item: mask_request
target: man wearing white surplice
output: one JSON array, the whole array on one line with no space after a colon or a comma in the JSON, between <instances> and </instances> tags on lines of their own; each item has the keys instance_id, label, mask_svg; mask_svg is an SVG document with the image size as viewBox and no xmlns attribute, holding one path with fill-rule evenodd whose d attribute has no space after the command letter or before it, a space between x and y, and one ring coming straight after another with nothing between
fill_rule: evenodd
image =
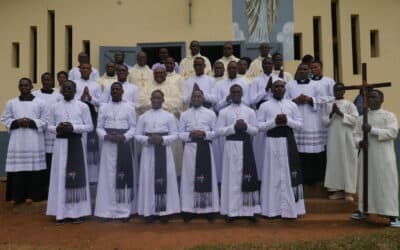
<instances>
[{"instance_id":1,"label":"man wearing white surplice","mask_svg":"<svg viewBox=\"0 0 400 250\"><path fill-rule=\"evenodd\" d=\"M62 224L66 218L72 219L72 223L80 223L82 217L91 215L91 207L89 190L88 173L86 159L86 150L84 137L82 135L92 130L93 126L88 106L80 101L74 100L74 95L76 91L76 87L74 82L68 80L63 83L61 91L65 99L55 104L51 110L49 116L49 122L48 127L49 131L56 134L56 139L54 145L50 178L49 194L46 215L56 216L57 224Z\"/></svg>"},{"instance_id":2,"label":"man wearing white surplice","mask_svg":"<svg viewBox=\"0 0 400 250\"><path fill-rule=\"evenodd\" d=\"M45 139L45 131L47 119L47 110L44 102L30 93L33 87L32 82L29 78L20 78L18 85L20 96L7 101L3 115L1 117L1 121L5 127L9 130L10 136L5 167L7 175L6 196L6 200L16 204L24 202L41 201L47 199L47 192L43 188L43 182L46 176Z\"/></svg>"},{"instance_id":3,"label":"man wearing white surplice","mask_svg":"<svg viewBox=\"0 0 400 250\"><path fill-rule=\"evenodd\" d=\"M344 99L345 90L343 89L344 85L338 82L334 87L334 94L336 99L333 103L329 103L327 108L329 113L323 116L322 120L324 124L328 129L327 152L327 163L324 186L331 190L338 190L328 197L331 199L342 199L344 198L349 201L354 201L352 196L356 191L357 169L357 153L353 141L353 134L356 123L358 117L358 113L355 104Z\"/></svg>"},{"instance_id":4,"label":"man wearing white surplice","mask_svg":"<svg viewBox=\"0 0 400 250\"><path fill-rule=\"evenodd\" d=\"M323 128L321 115L319 102L321 99L321 91L319 85L308 78L309 66L303 63L298 66L296 75L297 79L288 83L287 84L285 97L296 103L303 119L303 129L300 131L295 131L295 136L300 158L301 165L303 176L303 183L309 185L314 185L322 183L324 181L325 173L325 153L326 137L325 128Z\"/></svg>"},{"instance_id":5,"label":"man wearing white surplice","mask_svg":"<svg viewBox=\"0 0 400 250\"><path fill-rule=\"evenodd\" d=\"M136 213L137 187L137 168L133 156L131 140L134 136L136 121L136 115L134 107L129 103L122 100L123 91L123 87L120 82L116 82L111 85L111 93L112 101L101 106L99 113L99 117L97 127L97 131L100 140L103 140L102 144L98 184L95 210L94 215L103 218L128 220L132 214Z\"/></svg>"},{"instance_id":6,"label":"man wearing white surplice","mask_svg":"<svg viewBox=\"0 0 400 250\"><path fill-rule=\"evenodd\" d=\"M151 102L152 108L146 112L139 118L136 129L135 138L142 146L140 165L138 196L138 214L144 216L146 221L150 223L158 216L162 223L167 223L169 219L169 215L181 212L176 171L171 146L178 138L178 131L176 118L169 112L165 111L162 107L164 100L164 94L161 90L156 90L151 93Z\"/></svg>"},{"instance_id":7,"label":"man wearing white surplice","mask_svg":"<svg viewBox=\"0 0 400 250\"><path fill-rule=\"evenodd\" d=\"M203 107L203 92L200 90L193 90L191 100L191 108L181 114L179 125L179 136L181 140L185 142L183 161L181 184L181 196L182 210L184 213L184 221L187 222L193 217L193 214L206 214L208 220L212 222L214 214L219 211L219 198L217 180L213 154L211 145L211 141L215 138L215 132L216 116L213 111Z\"/></svg>"},{"instance_id":8,"label":"man wearing white surplice","mask_svg":"<svg viewBox=\"0 0 400 250\"><path fill-rule=\"evenodd\" d=\"M263 132L265 146L263 168L264 168L261 183L261 214L268 217L273 217L280 216L283 218L295 218L299 215L305 214L305 209L302 186L302 182L299 157L293 131L302 129L302 118L296 105L291 100L283 99L285 91L285 83L281 80L276 80L271 87L273 96L270 100L262 104L257 114L259 130Z\"/></svg>"},{"instance_id":9,"label":"man wearing white surplice","mask_svg":"<svg viewBox=\"0 0 400 250\"><path fill-rule=\"evenodd\" d=\"M255 111L243 104L241 100L243 94L241 86L235 84L230 89L230 99L232 103L228 106L220 111L217 123L217 135L225 137L224 148L222 162L223 166L222 170L221 193L221 214L226 216L226 219L229 223L238 217L245 217L254 222L256 221L255 214L260 212L260 205L259 194L260 186L257 173L251 139L258 131Z\"/></svg>"},{"instance_id":10,"label":"man wearing white surplice","mask_svg":"<svg viewBox=\"0 0 400 250\"><path fill-rule=\"evenodd\" d=\"M396 164L396 156L394 148L394 141L397 137L398 131L398 124L396 116L392 113L381 108L384 98L383 93L378 90L372 90L368 95L368 104L369 108L368 117L368 124L363 125L363 116L359 117L356 127L354 139L355 143L361 148L367 145L368 149L368 211L364 211L363 206L363 152L361 151L359 155L358 167L358 179L357 188L359 211L352 215L352 219L361 219L366 217L370 213L377 214L389 217L393 221L399 215L398 188L398 172ZM368 132L368 145L363 144L363 131Z\"/></svg>"}]
</instances>

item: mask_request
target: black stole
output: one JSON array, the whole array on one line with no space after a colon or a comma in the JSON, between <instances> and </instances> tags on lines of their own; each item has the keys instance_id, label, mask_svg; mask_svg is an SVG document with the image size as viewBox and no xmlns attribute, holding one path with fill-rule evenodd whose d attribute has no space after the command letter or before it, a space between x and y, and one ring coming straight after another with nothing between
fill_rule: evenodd
<instances>
[{"instance_id":1,"label":"black stole","mask_svg":"<svg viewBox=\"0 0 400 250\"><path fill-rule=\"evenodd\" d=\"M88 105L90 112L93 125L93 130L87 133L87 146L86 144L87 152L88 164L92 164L94 165L98 164L100 159L99 146L99 142L98 137L96 132L97 122L97 118L98 114L97 113L94 105L89 102L83 102Z\"/></svg>"},{"instance_id":2,"label":"black stole","mask_svg":"<svg viewBox=\"0 0 400 250\"><path fill-rule=\"evenodd\" d=\"M158 212L166 211L166 199L167 177L167 167L166 146L161 144L160 144L158 145L154 145L154 159L155 164L154 169L154 174L155 206L155 211ZM145 133L146 136L150 136L156 134L162 136L168 135L168 132L164 133L163 131L159 133Z\"/></svg>"},{"instance_id":3,"label":"black stole","mask_svg":"<svg viewBox=\"0 0 400 250\"><path fill-rule=\"evenodd\" d=\"M286 126L278 126L266 132L267 136L274 138L285 137L287 140L287 147L288 153L291 182L296 203L300 198L303 198L303 193L300 188L300 186L303 182L302 172L301 172L299 155L295 139L293 131L290 127Z\"/></svg>"},{"instance_id":4,"label":"black stole","mask_svg":"<svg viewBox=\"0 0 400 250\"><path fill-rule=\"evenodd\" d=\"M57 134L57 138L64 138L68 139L67 161L66 166L66 177L65 184L66 192L65 203L77 203L87 200L86 187L86 181L85 164L83 148L81 139L82 135L74 133L69 133L67 134Z\"/></svg>"},{"instance_id":5,"label":"black stole","mask_svg":"<svg viewBox=\"0 0 400 250\"><path fill-rule=\"evenodd\" d=\"M117 156L115 181L116 187L116 199L117 203L130 203L133 199L134 195L133 184L133 159L132 155L133 153L130 141L120 141L117 145ZM127 129L109 129L105 128L106 132L109 134L117 134L122 135L126 133Z\"/></svg>"},{"instance_id":6,"label":"black stole","mask_svg":"<svg viewBox=\"0 0 400 250\"><path fill-rule=\"evenodd\" d=\"M243 206L254 206L260 204L260 199L259 195L260 185L258 178L255 159L252 145L251 136L247 133L243 131L236 131L236 133L232 135L226 137L226 140L241 141L243 142L243 161L242 182L241 189L243 193Z\"/></svg>"},{"instance_id":7,"label":"black stole","mask_svg":"<svg viewBox=\"0 0 400 250\"><path fill-rule=\"evenodd\" d=\"M197 139L192 139L189 143L196 143L197 145L195 164L194 194L194 208L204 208L212 206L212 165L210 151L210 145L211 141L201 138Z\"/></svg>"}]
</instances>

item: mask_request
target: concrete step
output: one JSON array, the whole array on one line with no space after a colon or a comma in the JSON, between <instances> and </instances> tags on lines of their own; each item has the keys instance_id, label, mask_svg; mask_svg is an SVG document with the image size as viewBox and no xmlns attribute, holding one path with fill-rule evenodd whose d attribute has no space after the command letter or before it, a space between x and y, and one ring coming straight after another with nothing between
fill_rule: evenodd
<instances>
[{"instance_id":1,"label":"concrete step","mask_svg":"<svg viewBox=\"0 0 400 250\"><path fill-rule=\"evenodd\" d=\"M322 214L343 213L349 213L349 214L357 210L357 203L343 200L331 200L320 198L309 198L305 200L306 209L306 213L309 214Z\"/></svg>"}]
</instances>

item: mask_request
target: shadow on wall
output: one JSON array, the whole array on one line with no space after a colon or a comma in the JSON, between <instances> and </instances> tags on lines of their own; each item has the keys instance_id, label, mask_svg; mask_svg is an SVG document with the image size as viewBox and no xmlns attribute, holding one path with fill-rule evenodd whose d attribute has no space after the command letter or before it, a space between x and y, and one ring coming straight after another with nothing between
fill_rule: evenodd
<instances>
[{"instance_id":1,"label":"shadow on wall","mask_svg":"<svg viewBox=\"0 0 400 250\"><path fill-rule=\"evenodd\" d=\"M6 132L2 131L1 133L0 131L0 177L6 176L5 171L5 164L7 152L7 148L8 144L9 136L8 132ZM397 162L398 171L400 174L400 130L397 138L395 141L395 147Z\"/></svg>"}]
</instances>

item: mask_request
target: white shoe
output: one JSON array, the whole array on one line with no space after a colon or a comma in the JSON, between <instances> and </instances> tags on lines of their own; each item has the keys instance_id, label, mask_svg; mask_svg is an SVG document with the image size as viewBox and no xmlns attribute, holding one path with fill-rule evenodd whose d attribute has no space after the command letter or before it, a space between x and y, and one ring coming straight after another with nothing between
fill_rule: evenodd
<instances>
[{"instance_id":1,"label":"white shoe","mask_svg":"<svg viewBox=\"0 0 400 250\"><path fill-rule=\"evenodd\" d=\"M333 200L344 199L345 197L343 192L339 191L336 192L331 195L327 197L330 198L328 199Z\"/></svg>"},{"instance_id":2,"label":"white shoe","mask_svg":"<svg viewBox=\"0 0 400 250\"><path fill-rule=\"evenodd\" d=\"M366 219L368 216L369 215L362 212L358 211L356 212L351 215L351 218L357 220Z\"/></svg>"},{"instance_id":3,"label":"white shoe","mask_svg":"<svg viewBox=\"0 0 400 250\"><path fill-rule=\"evenodd\" d=\"M353 202L354 200L353 195L351 194L345 194L345 199L346 201L350 201Z\"/></svg>"},{"instance_id":4,"label":"white shoe","mask_svg":"<svg viewBox=\"0 0 400 250\"><path fill-rule=\"evenodd\" d=\"M392 227L400 228L400 219L397 217L394 222L393 220L390 224L391 228Z\"/></svg>"}]
</instances>

